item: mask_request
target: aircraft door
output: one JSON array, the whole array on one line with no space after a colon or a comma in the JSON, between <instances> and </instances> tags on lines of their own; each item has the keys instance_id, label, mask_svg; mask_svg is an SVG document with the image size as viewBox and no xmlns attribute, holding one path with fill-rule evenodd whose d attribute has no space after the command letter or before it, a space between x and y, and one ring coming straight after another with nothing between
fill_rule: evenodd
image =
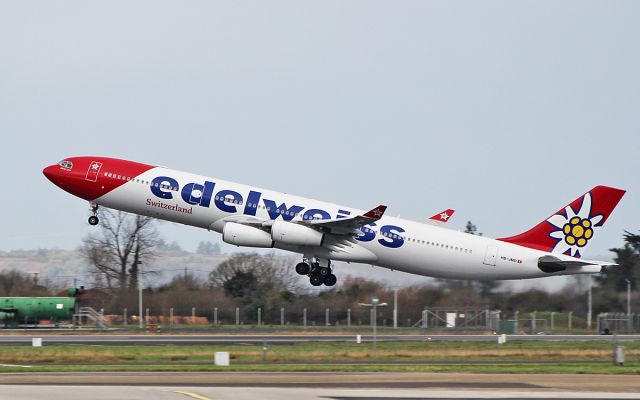
<instances>
[{"instance_id":1,"label":"aircraft door","mask_svg":"<svg viewBox=\"0 0 640 400\"><path fill-rule=\"evenodd\" d=\"M486 250L485 257L483 263L487 265L494 266L496 265L496 261L498 249L497 246L492 245L488 245Z\"/></svg>"}]
</instances>

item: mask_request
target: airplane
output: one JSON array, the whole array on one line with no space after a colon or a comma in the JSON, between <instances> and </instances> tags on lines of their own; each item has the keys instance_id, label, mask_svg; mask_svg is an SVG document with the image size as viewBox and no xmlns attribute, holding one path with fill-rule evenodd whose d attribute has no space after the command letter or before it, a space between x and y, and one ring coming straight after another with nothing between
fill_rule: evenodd
<instances>
[{"instance_id":1,"label":"airplane","mask_svg":"<svg viewBox=\"0 0 640 400\"><path fill-rule=\"evenodd\" d=\"M197 227L220 233L224 242L238 246L260 248L275 248L301 254L303 260L294 267L298 274L307 275L312 286L334 286L337 281L331 261L369 264L419 275L442 278L477 280L499 280L535 278L562 275L599 273L604 266L616 265L609 262L581 259L583 254L625 193L624 190L606 186L596 186L526 232L506 238L491 239L420 222L385 216L386 206L380 205L367 211L142 163L107 157L85 156L67 158L43 169L43 174L61 189L90 202L92 213L88 221L91 225L98 225L98 207L105 207Z\"/></svg>"}]
</instances>

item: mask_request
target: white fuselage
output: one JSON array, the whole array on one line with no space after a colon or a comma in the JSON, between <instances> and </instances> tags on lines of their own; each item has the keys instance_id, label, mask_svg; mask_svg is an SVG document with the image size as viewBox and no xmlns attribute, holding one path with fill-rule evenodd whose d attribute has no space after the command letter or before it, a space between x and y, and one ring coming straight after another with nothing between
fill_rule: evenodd
<instances>
[{"instance_id":1,"label":"white fuselage","mask_svg":"<svg viewBox=\"0 0 640 400\"><path fill-rule=\"evenodd\" d=\"M360 236L345 247L340 238L328 236L322 246L291 246L275 242L274 247L311 256L341 261L364 263L426 276L459 279L477 279L484 280L533 278L572 273L567 271L552 274L541 271L537 266L538 259L548 253L488 238L447 229L429 224L385 216L381 219L363 228ZM226 222L245 221L249 218L268 221L283 219L294 222L313 216L325 219L332 219L359 215L362 210L319 201L159 167L155 167L95 200L98 205L215 231L221 233ZM571 257L553 254L563 259L575 259Z\"/></svg>"}]
</instances>

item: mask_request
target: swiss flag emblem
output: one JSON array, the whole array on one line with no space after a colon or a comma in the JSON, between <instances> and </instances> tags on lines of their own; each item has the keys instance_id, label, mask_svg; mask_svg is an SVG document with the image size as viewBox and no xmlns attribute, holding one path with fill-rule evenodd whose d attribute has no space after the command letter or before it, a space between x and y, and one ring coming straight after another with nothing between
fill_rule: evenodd
<instances>
[{"instance_id":1,"label":"swiss flag emblem","mask_svg":"<svg viewBox=\"0 0 640 400\"><path fill-rule=\"evenodd\" d=\"M89 181L96 182L102 165L102 162L92 161L87 171L86 177L85 179Z\"/></svg>"}]
</instances>

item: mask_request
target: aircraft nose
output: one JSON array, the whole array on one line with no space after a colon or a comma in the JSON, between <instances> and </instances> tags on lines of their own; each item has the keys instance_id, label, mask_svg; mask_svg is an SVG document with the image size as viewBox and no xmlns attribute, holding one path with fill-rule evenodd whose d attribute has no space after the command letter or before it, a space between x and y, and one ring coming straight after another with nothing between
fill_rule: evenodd
<instances>
[{"instance_id":1,"label":"aircraft nose","mask_svg":"<svg viewBox=\"0 0 640 400\"><path fill-rule=\"evenodd\" d=\"M56 164L45 167L42 171L46 178L52 182L57 184L57 183L60 179L60 169L59 165Z\"/></svg>"},{"instance_id":2,"label":"aircraft nose","mask_svg":"<svg viewBox=\"0 0 640 400\"><path fill-rule=\"evenodd\" d=\"M55 174L56 165L51 165L49 166L48 166L43 169L43 173L47 179L48 179L53 182L56 172Z\"/></svg>"}]
</instances>

